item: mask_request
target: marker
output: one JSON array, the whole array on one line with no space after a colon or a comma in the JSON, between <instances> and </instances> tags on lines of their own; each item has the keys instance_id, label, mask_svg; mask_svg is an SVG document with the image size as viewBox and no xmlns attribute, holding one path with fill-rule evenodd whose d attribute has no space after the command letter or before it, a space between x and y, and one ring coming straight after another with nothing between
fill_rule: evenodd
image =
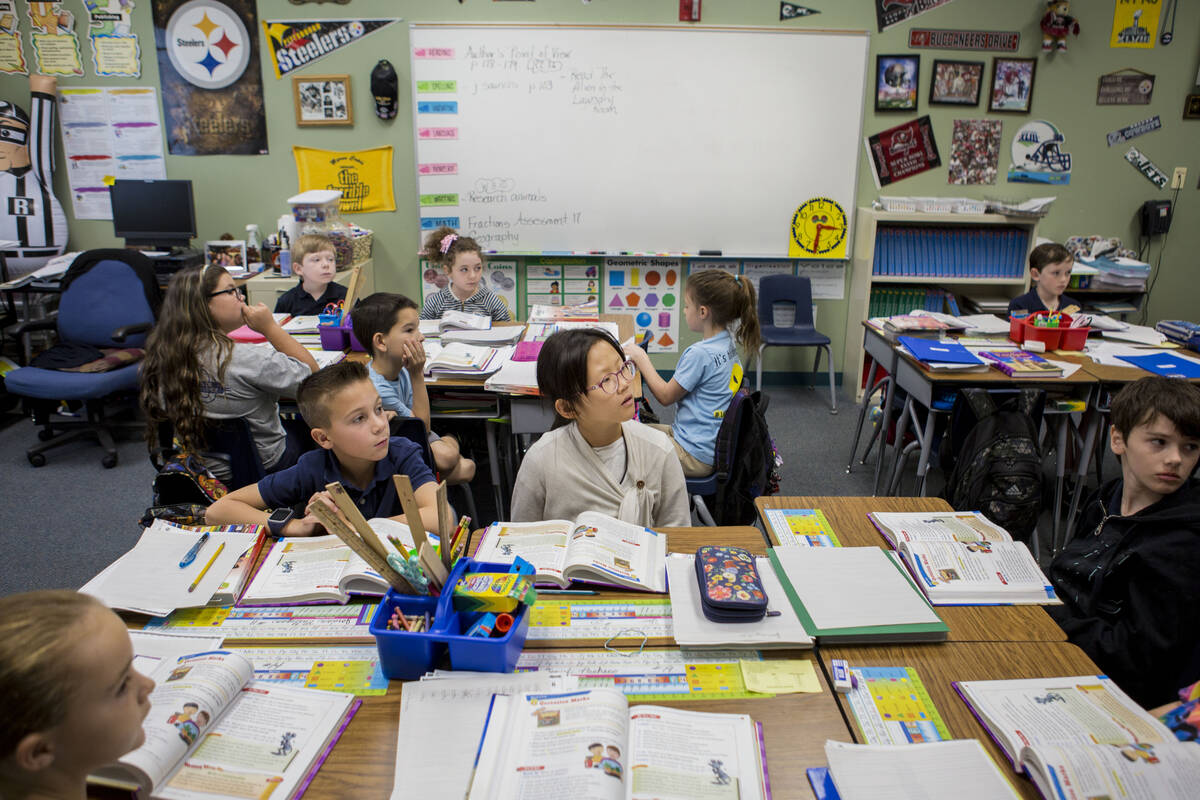
<instances>
[{"instance_id":1,"label":"marker","mask_svg":"<svg viewBox=\"0 0 1200 800\"><path fill-rule=\"evenodd\" d=\"M179 568L185 568L193 562L204 545L210 538L210 533L206 532L200 538L187 552L184 557L179 563Z\"/></svg>"},{"instance_id":2,"label":"marker","mask_svg":"<svg viewBox=\"0 0 1200 800\"><path fill-rule=\"evenodd\" d=\"M507 613L496 614L491 636L496 637L502 637L507 634L514 624L514 619L512 615Z\"/></svg>"},{"instance_id":3,"label":"marker","mask_svg":"<svg viewBox=\"0 0 1200 800\"><path fill-rule=\"evenodd\" d=\"M701 256L714 256L718 257L722 256L722 250L708 250L702 249L697 252Z\"/></svg>"},{"instance_id":4,"label":"marker","mask_svg":"<svg viewBox=\"0 0 1200 800\"><path fill-rule=\"evenodd\" d=\"M833 685L834 690L839 693L847 693L851 691L852 685L847 662L843 659L832 659L831 662Z\"/></svg>"},{"instance_id":5,"label":"marker","mask_svg":"<svg viewBox=\"0 0 1200 800\"><path fill-rule=\"evenodd\" d=\"M223 550L226 544L222 542L193 582L188 589L189 593L194 591Z\"/></svg>"}]
</instances>

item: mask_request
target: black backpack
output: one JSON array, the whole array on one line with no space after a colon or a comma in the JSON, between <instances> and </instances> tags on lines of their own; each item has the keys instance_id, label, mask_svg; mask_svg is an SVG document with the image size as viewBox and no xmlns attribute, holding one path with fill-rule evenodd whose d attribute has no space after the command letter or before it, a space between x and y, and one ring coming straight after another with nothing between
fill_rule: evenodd
<instances>
[{"instance_id":1,"label":"black backpack","mask_svg":"<svg viewBox=\"0 0 1200 800\"><path fill-rule=\"evenodd\" d=\"M754 501L758 496L776 494L779 490L781 459L770 436L765 416L770 399L761 392L750 393L740 388L733 396L718 432L715 453L717 485L713 518L717 525L752 525L756 517Z\"/></svg>"},{"instance_id":2,"label":"black backpack","mask_svg":"<svg viewBox=\"0 0 1200 800\"><path fill-rule=\"evenodd\" d=\"M952 454L953 467L943 497L958 511L981 511L989 519L1004 528L1016 539L1028 541L1035 529L1042 505L1041 456L1038 445L1038 429L1045 397L1042 391L1022 389L999 409L992 396L984 389L963 389L961 402L956 407L947 443ZM955 440L954 431L973 420L973 424L959 442Z\"/></svg>"}]
</instances>

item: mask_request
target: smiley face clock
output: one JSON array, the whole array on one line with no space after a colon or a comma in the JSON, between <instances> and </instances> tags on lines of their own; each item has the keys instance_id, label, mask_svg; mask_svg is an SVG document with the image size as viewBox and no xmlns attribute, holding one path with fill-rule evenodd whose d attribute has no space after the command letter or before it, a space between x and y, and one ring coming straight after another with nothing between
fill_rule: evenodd
<instances>
[{"instance_id":1,"label":"smiley face clock","mask_svg":"<svg viewBox=\"0 0 1200 800\"><path fill-rule=\"evenodd\" d=\"M815 258L834 259L845 258L846 252L848 220L840 204L830 198L816 197L802 204L796 211L792 219L789 242L789 256L797 258Z\"/></svg>"}]
</instances>

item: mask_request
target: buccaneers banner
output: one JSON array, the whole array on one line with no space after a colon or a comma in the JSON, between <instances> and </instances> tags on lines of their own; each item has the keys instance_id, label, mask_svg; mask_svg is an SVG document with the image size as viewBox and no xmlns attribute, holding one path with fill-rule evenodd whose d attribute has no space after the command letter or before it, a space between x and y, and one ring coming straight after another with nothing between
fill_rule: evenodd
<instances>
[{"instance_id":1,"label":"buccaneers banner","mask_svg":"<svg viewBox=\"0 0 1200 800\"><path fill-rule=\"evenodd\" d=\"M400 20L397 18L375 19L277 20L263 22L263 28L270 50L270 54L277 78L310 64L337 50L354 43L366 36Z\"/></svg>"},{"instance_id":2,"label":"buccaneers banner","mask_svg":"<svg viewBox=\"0 0 1200 800\"><path fill-rule=\"evenodd\" d=\"M153 13L168 150L172 155L267 154L267 136L257 39L251 32L258 30L254 0L153 0Z\"/></svg>"},{"instance_id":3,"label":"buccaneers banner","mask_svg":"<svg viewBox=\"0 0 1200 800\"><path fill-rule=\"evenodd\" d=\"M332 151L296 146L293 149L297 167L300 192L316 189L336 189L341 191L340 212L345 213L363 213L395 210L392 171L393 147L385 146L352 152Z\"/></svg>"}]
</instances>

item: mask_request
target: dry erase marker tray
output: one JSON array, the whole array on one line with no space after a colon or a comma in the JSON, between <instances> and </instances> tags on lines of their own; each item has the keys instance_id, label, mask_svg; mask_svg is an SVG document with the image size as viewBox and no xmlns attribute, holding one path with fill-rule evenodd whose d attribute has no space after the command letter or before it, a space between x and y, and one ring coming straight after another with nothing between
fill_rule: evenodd
<instances>
[{"instance_id":1,"label":"dry erase marker tray","mask_svg":"<svg viewBox=\"0 0 1200 800\"><path fill-rule=\"evenodd\" d=\"M464 634L482 614L477 612L459 612L454 609L452 600L453 588L466 572L509 572L510 564L490 563L461 558L455 565L439 597L400 594L390 589L378 607L369 628L377 643L383 673L390 679L413 680L434 669L447 651L452 669L495 672L512 672L525 642L530 620L528 606L519 605L513 626L501 637L472 637ZM405 615L431 613L431 630L414 632L389 630L386 626L396 607Z\"/></svg>"}]
</instances>

